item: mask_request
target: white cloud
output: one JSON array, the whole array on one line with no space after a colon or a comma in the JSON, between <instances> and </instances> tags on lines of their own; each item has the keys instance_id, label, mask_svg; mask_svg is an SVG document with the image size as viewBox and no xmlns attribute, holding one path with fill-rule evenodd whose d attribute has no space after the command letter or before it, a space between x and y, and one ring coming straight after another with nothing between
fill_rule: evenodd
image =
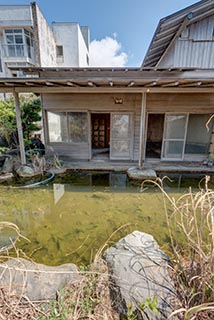
<instances>
[{"instance_id":1,"label":"white cloud","mask_svg":"<svg viewBox=\"0 0 214 320\"><path fill-rule=\"evenodd\" d=\"M128 56L125 52L121 52L121 44L117 41L116 36L116 34L113 34L114 38L108 37L106 37L100 40L93 40L90 45L90 66L99 67L121 67L125 66L128 60Z\"/></svg>"}]
</instances>

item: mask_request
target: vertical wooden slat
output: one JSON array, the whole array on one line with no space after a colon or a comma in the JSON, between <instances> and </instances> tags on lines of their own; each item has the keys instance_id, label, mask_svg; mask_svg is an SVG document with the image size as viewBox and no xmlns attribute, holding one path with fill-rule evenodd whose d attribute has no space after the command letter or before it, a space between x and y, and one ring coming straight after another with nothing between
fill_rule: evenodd
<instances>
[{"instance_id":1,"label":"vertical wooden slat","mask_svg":"<svg viewBox=\"0 0 214 320\"><path fill-rule=\"evenodd\" d=\"M209 158L210 160L214 160L214 123L213 121L212 128L212 132L210 144L209 151Z\"/></svg>"},{"instance_id":2,"label":"vertical wooden slat","mask_svg":"<svg viewBox=\"0 0 214 320\"><path fill-rule=\"evenodd\" d=\"M140 130L140 144L139 149L140 147L139 158L139 164L138 162L139 169L142 169L143 165L143 163L145 155L146 141L145 142L146 131L145 133L146 125L146 94L147 93L143 92L142 97L141 113Z\"/></svg>"},{"instance_id":3,"label":"vertical wooden slat","mask_svg":"<svg viewBox=\"0 0 214 320\"><path fill-rule=\"evenodd\" d=\"M87 160L91 160L92 158L92 131L91 127L92 129L91 118L91 112L89 111L87 112L88 118L88 141L89 151L88 149L89 159Z\"/></svg>"},{"instance_id":4,"label":"vertical wooden slat","mask_svg":"<svg viewBox=\"0 0 214 320\"><path fill-rule=\"evenodd\" d=\"M16 118L17 128L18 132L19 144L20 150L21 164L24 165L26 164L25 148L24 143L23 135L23 131L21 117L21 113L19 99L18 93L14 91L13 93L15 102Z\"/></svg>"}]
</instances>

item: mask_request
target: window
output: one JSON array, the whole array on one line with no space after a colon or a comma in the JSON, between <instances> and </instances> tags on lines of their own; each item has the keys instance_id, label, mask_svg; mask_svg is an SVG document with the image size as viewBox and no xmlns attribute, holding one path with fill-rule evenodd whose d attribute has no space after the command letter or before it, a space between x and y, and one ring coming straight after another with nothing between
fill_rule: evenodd
<instances>
[{"instance_id":1,"label":"window","mask_svg":"<svg viewBox=\"0 0 214 320\"><path fill-rule=\"evenodd\" d=\"M88 117L87 113L83 112L69 112L68 115L69 134L69 138L70 142L76 142L74 143L83 142L87 142L88 140Z\"/></svg>"},{"instance_id":2,"label":"window","mask_svg":"<svg viewBox=\"0 0 214 320\"><path fill-rule=\"evenodd\" d=\"M49 138L50 142L59 142L80 143L84 143L88 142L88 114L85 112L48 112L48 120L49 134Z\"/></svg>"},{"instance_id":3,"label":"window","mask_svg":"<svg viewBox=\"0 0 214 320\"><path fill-rule=\"evenodd\" d=\"M65 112L48 112L48 120L49 134L49 138L50 142L68 142L67 122L67 116Z\"/></svg>"},{"instance_id":4,"label":"window","mask_svg":"<svg viewBox=\"0 0 214 320\"><path fill-rule=\"evenodd\" d=\"M24 30L25 36L25 40L27 52L27 56L30 58L32 58L33 54L33 37L32 33L27 30Z\"/></svg>"},{"instance_id":5,"label":"window","mask_svg":"<svg viewBox=\"0 0 214 320\"><path fill-rule=\"evenodd\" d=\"M26 56L30 58L32 58L33 54L32 47L33 49L33 36L31 32L27 30L23 29L7 29L9 30L5 30L5 36L6 48L7 56L12 57L21 57Z\"/></svg>"},{"instance_id":6,"label":"window","mask_svg":"<svg viewBox=\"0 0 214 320\"><path fill-rule=\"evenodd\" d=\"M184 114L166 114L165 119L165 125L163 139L162 158L167 159L183 159L183 156L185 144L186 131L188 119L188 115Z\"/></svg>"},{"instance_id":7,"label":"window","mask_svg":"<svg viewBox=\"0 0 214 320\"><path fill-rule=\"evenodd\" d=\"M63 56L63 46L59 45L61 46L57 45L56 47L56 51L57 57L62 56Z\"/></svg>"},{"instance_id":8,"label":"window","mask_svg":"<svg viewBox=\"0 0 214 320\"><path fill-rule=\"evenodd\" d=\"M189 155L193 154L202 155L207 155L209 151L210 140L211 138L212 128L208 131L206 127L206 124L209 119L211 115L194 114L190 114L189 116L189 120L187 133L185 150L185 154L189 154Z\"/></svg>"},{"instance_id":9,"label":"window","mask_svg":"<svg viewBox=\"0 0 214 320\"><path fill-rule=\"evenodd\" d=\"M57 45L56 48L56 54L57 62L63 62L64 61L63 54L63 46L61 45Z\"/></svg>"}]
</instances>

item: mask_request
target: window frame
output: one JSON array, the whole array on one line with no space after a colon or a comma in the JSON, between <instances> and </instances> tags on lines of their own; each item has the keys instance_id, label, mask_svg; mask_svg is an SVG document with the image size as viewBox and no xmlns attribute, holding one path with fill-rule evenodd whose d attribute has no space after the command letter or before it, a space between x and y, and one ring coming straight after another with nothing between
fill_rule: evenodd
<instances>
[{"instance_id":1,"label":"window frame","mask_svg":"<svg viewBox=\"0 0 214 320\"><path fill-rule=\"evenodd\" d=\"M78 111L80 110L71 110L73 111L68 110L64 111L52 110L48 109L47 111L46 109L46 125L48 130L47 131L47 140L49 144L55 144L60 145L64 144L73 145L85 144L89 144L89 135L90 137L89 130L90 126L89 125L89 112L84 110ZM50 140L50 131L48 117L48 113L65 113L66 115L67 133L67 141L58 141L60 142ZM83 113L87 115L86 119L87 125L87 132L86 141L83 141L75 142L71 140L70 130L69 121L69 114L72 113Z\"/></svg>"}]
</instances>

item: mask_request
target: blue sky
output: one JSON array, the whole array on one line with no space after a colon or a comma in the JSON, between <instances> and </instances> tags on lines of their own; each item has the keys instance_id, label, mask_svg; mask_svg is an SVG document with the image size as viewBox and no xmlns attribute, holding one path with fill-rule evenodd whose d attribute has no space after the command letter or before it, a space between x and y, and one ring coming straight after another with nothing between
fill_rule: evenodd
<instances>
[{"instance_id":1,"label":"blue sky","mask_svg":"<svg viewBox=\"0 0 214 320\"><path fill-rule=\"evenodd\" d=\"M36 1L50 25L52 21L67 21L77 22L81 25L88 25L90 29L91 39L94 46L95 54L103 51L112 50L113 58L118 58L116 62L118 65L139 66L142 62L145 54L154 32L160 19L187 6L198 2L193 0L103 0L40 0ZM32 1L26 0L0 0L0 4L28 4ZM98 40L93 42L93 40Z\"/></svg>"}]
</instances>

